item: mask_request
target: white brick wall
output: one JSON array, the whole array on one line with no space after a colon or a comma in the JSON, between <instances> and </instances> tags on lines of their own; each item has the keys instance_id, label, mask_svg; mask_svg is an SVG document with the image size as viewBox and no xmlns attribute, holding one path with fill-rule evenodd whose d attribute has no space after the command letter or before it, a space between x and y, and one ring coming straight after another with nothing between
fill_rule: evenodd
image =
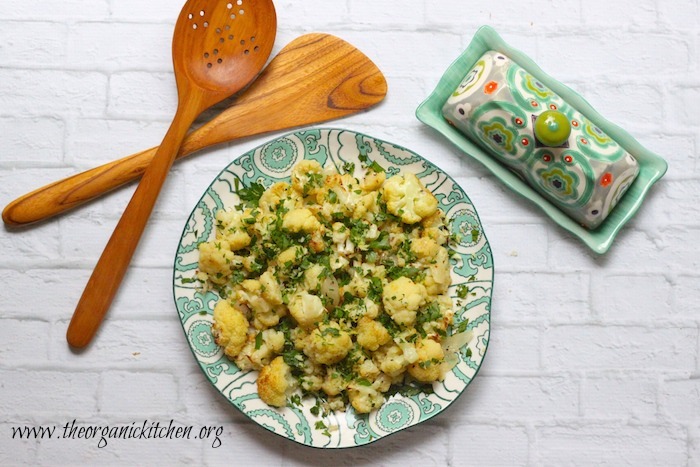
<instances>
[{"instance_id":1,"label":"white brick wall","mask_svg":"<svg viewBox=\"0 0 700 467\"><path fill-rule=\"evenodd\" d=\"M464 186L478 210L495 257L496 277L490 349L480 374L454 406L435 420L365 448L324 453L277 440L233 409L205 382L188 350L175 315L170 288L172 257L185 217L211 179L232 158L270 138L264 135L211 150L176 165L96 344L81 355L68 350L64 337L67 323L92 268L133 189L133 185L51 221L23 229L0 232L0 465L147 465L203 464L208 465L700 465L700 118L700 3L696 0L586 0L464 1L276 0L279 28L275 52L300 33L324 31L348 40L369 55L387 76L390 91L384 103L369 113L330 123L408 146L443 167ZM0 11L0 201L3 206L28 190L91 166L159 144L176 107L169 53L171 30L182 1L43 0L6 4ZM414 111L481 24L489 24L558 79L580 91L602 113L669 161L670 169L607 255L598 257L502 186L494 177L415 119ZM115 443L104 450L87 441L12 441L11 427L19 424L126 423L145 418L189 425L224 425L223 446L214 450L204 441Z\"/></svg>"}]
</instances>

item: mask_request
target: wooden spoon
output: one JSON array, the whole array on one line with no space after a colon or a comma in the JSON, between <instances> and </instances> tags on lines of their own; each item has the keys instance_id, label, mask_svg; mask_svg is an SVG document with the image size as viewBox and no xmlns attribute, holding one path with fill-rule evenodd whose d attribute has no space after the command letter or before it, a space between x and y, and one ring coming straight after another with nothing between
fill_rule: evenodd
<instances>
[{"instance_id":1,"label":"wooden spoon","mask_svg":"<svg viewBox=\"0 0 700 467\"><path fill-rule=\"evenodd\" d=\"M218 0L188 0L180 14L175 26L172 48L174 68L178 91L178 107L171 125L113 233L88 282L67 330L67 340L73 347L84 347L92 340L116 293L139 241L168 172L193 121L205 109L242 89L262 70L271 51L276 33L276 13L271 0L233 0L229 3Z\"/></svg>"},{"instance_id":2,"label":"wooden spoon","mask_svg":"<svg viewBox=\"0 0 700 467\"><path fill-rule=\"evenodd\" d=\"M387 92L387 84L384 76L374 63L355 47L338 37L321 33L310 33L296 38L282 49L261 74L247 89L237 96L233 104L210 121L188 135L181 147L177 157L181 158L210 146L262 133L317 123L347 116L367 109L383 100ZM2 214L4 223L11 226L24 225L45 219L78 206L141 176L158 148L156 147L120 159L52 183L16 199L6 206Z\"/></svg>"}]
</instances>

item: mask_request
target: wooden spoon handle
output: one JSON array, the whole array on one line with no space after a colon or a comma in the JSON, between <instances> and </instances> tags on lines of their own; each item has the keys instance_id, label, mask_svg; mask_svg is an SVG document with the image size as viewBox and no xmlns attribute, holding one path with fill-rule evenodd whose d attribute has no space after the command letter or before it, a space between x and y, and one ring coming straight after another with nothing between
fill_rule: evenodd
<instances>
[{"instance_id":1,"label":"wooden spoon handle","mask_svg":"<svg viewBox=\"0 0 700 467\"><path fill-rule=\"evenodd\" d=\"M71 346L79 348L86 346L91 341L111 304L138 244L165 180L189 127L196 117L196 109L186 105L182 111L178 111L164 139L143 176L104 250L86 286L69 325L67 332L67 340Z\"/></svg>"}]
</instances>

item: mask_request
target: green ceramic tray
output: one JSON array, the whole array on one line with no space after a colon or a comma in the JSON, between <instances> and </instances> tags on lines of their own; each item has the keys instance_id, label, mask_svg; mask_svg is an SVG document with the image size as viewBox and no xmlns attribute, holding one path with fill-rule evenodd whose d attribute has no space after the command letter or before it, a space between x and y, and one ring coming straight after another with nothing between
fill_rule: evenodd
<instances>
[{"instance_id":1,"label":"green ceramic tray","mask_svg":"<svg viewBox=\"0 0 700 467\"><path fill-rule=\"evenodd\" d=\"M626 131L602 117L587 101L574 91L545 73L526 55L508 45L491 27L483 26L478 30L469 46L448 68L431 94L417 109L416 115L419 120L438 131L466 154L480 162L512 190L536 204L557 224L577 237L595 252L601 254L607 252L618 233L638 210L652 185L664 175L667 169L667 161L645 148ZM637 159L640 165L640 173L625 195L603 223L594 230L588 230L573 220L548 201L514 173L494 159L481 147L449 124L442 115L442 107L450 95L479 58L488 50L495 50L508 56L560 96L616 141Z\"/></svg>"}]
</instances>

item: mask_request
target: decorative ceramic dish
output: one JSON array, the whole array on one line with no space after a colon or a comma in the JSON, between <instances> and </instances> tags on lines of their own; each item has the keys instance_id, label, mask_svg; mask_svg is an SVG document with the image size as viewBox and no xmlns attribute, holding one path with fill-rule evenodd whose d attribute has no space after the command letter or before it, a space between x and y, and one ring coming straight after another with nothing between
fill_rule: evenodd
<instances>
[{"instance_id":1,"label":"decorative ceramic dish","mask_svg":"<svg viewBox=\"0 0 700 467\"><path fill-rule=\"evenodd\" d=\"M484 358L489 338L490 312L494 270L491 250L474 207L462 189L443 171L410 150L366 135L338 129L314 129L291 133L268 142L236 159L217 176L198 202L184 228L174 263L174 298L183 329L194 356L207 378L225 398L257 424L283 437L308 446L323 448L343 448L363 445L423 422L443 411L456 400L476 375ZM289 179L291 168L301 159L316 159L323 165L332 164L339 168L347 162L353 162L359 167L361 158L377 162L391 175L401 172L411 172L417 175L436 197L450 222L452 231L461 235L460 243L454 247L456 254L451 261L452 285L449 292L455 303L455 325L468 319L468 327L473 333L473 338L459 353L459 361L442 382L434 383L432 393L421 393L410 396L394 395L378 409L369 414L357 415L351 408L344 412L336 412L324 418L311 414L315 400L302 400L302 407L271 408L259 399L256 384L257 372L242 372L224 354L211 335L212 310L219 297L213 292L202 293L195 278L198 265L198 244L214 237L214 216L217 211L240 203L235 191L236 181L243 187L256 182L268 186L275 182ZM457 297L457 286L468 284L469 294L464 298ZM329 429L317 429L319 421Z\"/></svg>"},{"instance_id":2,"label":"decorative ceramic dish","mask_svg":"<svg viewBox=\"0 0 700 467\"><path fill-rule=\"evenodd\" d=\"M478 30L470 45L447 70L430 96L418 107L416 114L419 120L438 131L468 155L483 164L499 179L515 192L533 202L560 226L576 236L597 253L605 253L611 246L620 229L635 215L652 185L663 176L667 169L667 164L662 158L643 147L627 132L605 119L597 112L577 93L545 73L526 55L510 46L490 27L484 26ZM486 53L491 50L501 53L515 61L540 83L550 89L587 118L597 129L606 134L637 159L639 166L639 174L607 218L596 229L587 229L560 210L514 172L499 162L481 146L470 139L447 121L443 114L443 107L449 98L478 60Z\"/></svg>"}]
</instances>

